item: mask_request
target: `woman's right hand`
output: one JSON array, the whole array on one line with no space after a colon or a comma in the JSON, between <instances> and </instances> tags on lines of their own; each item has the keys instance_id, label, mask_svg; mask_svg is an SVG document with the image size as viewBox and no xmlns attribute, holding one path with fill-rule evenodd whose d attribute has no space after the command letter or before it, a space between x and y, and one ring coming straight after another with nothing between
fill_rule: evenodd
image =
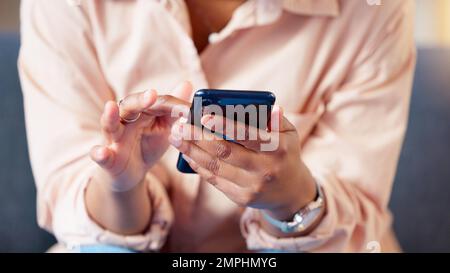
<instances>
[{"instance_id":1,"label":"woman's right hand","mask_svg":"<svg viewBox=\"0 0 450 273\"><path fill-rule=\"evenodd\" d=\"M113 191L122 192L130 190L143 180L146 173L160 158L165 152L169 145L167 139L172 125L175 120L171 115L173 107L180 106L189 106L188 100L192 91L192 85L186 82L180 85L174 90L173 95L158 96L155 90L132 94L122 99L120 105L112 101L107 102L101 119L101 125L104 138L104 144L92 148L90 156L102 169L106 186ZM120 120L132 120L139 116L135 122L125 123Z\"/></svg>"},{"instance_id":2,"label":"woman's right hand","mask_svg":"<svg viewBox=\"0 0 450 273\"><path fill-rule=\"evenodd\" d=\"M87 211L91 218L103 227L109 230L120 234L129 235L137 234L146 230L153 213L151 195L155 194L162 198L167 198L163 185L156 181L146 181L153 184L152 188L158 192L149 192L150 184L144 182L147 172L158 162L169 146L168 139L172 125L177 119L171 115L174 108L188 110L188 100L192 92L192 86L187 82L174 89L173 96L159 96L153 91L132 94L124 98L119 105L112 101L106 103L101 119L101 123L104 139L104 144L92 148L90 155L99 167L92 177L86 189L85 200ZM135 122L121 122L125 120L132 120L139 116Z\"/></svg>"}]
</instances>

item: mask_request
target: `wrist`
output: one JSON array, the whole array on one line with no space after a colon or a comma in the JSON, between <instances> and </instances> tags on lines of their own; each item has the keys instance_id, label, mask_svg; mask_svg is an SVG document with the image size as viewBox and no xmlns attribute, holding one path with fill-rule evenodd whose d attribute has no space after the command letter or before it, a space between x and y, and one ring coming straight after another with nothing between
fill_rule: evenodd
<instances>
[{"instance_id":1,"label":"wrist","mask_svg":"<svg viewBox=\"0 0 450 273\"><path fill-rule=\"evenodd\" d=\"M262 211L260 221L262 228L271 234L278 237L291 237L304 236L308 234L318 226L326 212L326 202L321 187L316 183L315 185L317 194L315 198L306 205L299 209L288 219L279 220L270 215L266 211Z\"/></svg>"},{"instance_id":2,"label":"wrist","mask_svg":"<svg viewBox=\"0 0 450 273\"><path fill-rule=\"evenodd\" d=\"M286 191L291 195L289 197L285 198L286 202L279 206L273 209L270 209L263 211L268 215L273 218L277 219L281 221L292 219L292 218L297 212L308 204L316 199L318 194L317 187L317 183L312 176L308 176L307 179L303 178L304 182L299 184L297 189L290 190Z\"/></svg>"},{"instance_id":3,"label":"wrist","mask_svg":"<svg viewBox=\"0 0 450 273\"><path fill-rule=\"evenodd\" d=\"M91 219L102 227L106 229L119 234L128 235L139 234L146 230L150 222L152 213L152 205L146 182L139 182L136 186L126 191L113 191L102 183L103 181L97 181L98 177L93 177L87 186L85 194L85 201L87 212Z\"/></svg>"},{"instance_id":4,"label":"wrist","mask_svg":"<svg viewBox=\"0 0 450 273\"><path fill-rule=\"evenodd\" d=\"M95 172L93 173L92 178L93 183L97 184L97 187L101 189L104 193L113 196L129 195L130 192L135 192L143 183L145 179L146 171L141 174L134 174L131 176L122 174L116 175L112 175L107 171L101 168L97 168Z\"/></svg>"},{"instance_id":5,"label":"wrist","mask_svg":"<svg viewBox=\"0 0 450 273\"><path fill-rule=\"evenodd\" d=\"M135 198L141 198L145 195L148 195L146 187L145 179L138 183L132 187L125 190L118 191L108 185L93 178L91 183L89 183L88 187L92 187L98 194L102 196L102 198L107 199L111 201L122 201L131 200Z\"/></svg>"}]
</instances>

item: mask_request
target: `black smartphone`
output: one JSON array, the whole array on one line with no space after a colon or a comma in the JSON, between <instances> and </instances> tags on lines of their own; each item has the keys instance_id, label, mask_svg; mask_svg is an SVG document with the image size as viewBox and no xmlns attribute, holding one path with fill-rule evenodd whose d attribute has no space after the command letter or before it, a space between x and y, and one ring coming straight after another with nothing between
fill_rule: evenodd
<instances>
[{"instance_id":1,"label":"black smartphone","mask_svg":"<svg viewBox=\"0 0 450 273\"><path fill-rule=\"evenodd\" d=\"M198 127L203 128L201 124L201 119L204 114L222 115L227 118L232 117L234 120L242 122L247 125L256 127L262 129L266 129L269 121L272 109L276 99L275 95L271 92L267 91L233 90L209 89L202 89L195 92L188 120L189 123ZM180 172L187 173L195 173L180 153L178 159L177 168ZM233 141L222 135L224 140Z\"/></svg>"}]
</instances>

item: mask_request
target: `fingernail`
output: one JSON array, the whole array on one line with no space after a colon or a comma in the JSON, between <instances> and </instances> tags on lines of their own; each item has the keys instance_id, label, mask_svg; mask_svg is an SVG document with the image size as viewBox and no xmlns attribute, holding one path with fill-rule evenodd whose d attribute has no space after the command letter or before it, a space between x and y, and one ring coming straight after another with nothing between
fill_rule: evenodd
<instances>
[{"instance_id":1,"label":"fingernail","mask_svg":"<svg viewBox=\"0 0 450 273\"><path fill-rule=\"evenodd\" d=\"M274 104L273 109L272 111L276 113L282 114L283 108L282 110L281 106L277 105L275 105Z\"/></svg>"},{"instance_id":2,"label":"fingernail","mask_svg":"<svg viewBox=\"0 0 450 273\"><path fill-rule=\"evenodd\" d=\"M212 115L206 114L208 115L204 115L201 119L201 124L204 125L208 122L214 118L214 116Z\"/></svg>"},{"instance_id":3,"label":"fingernail","mask_svg":"<svg viewBox=\"0 0 450 273\"><path fill-rule=\"evenodd\" d=\"M178 148L180 147L182 143L182 139L180 137L176 136L173 134L171 134L168 139L169 141L174 147Z\"/></svg>"},{"instance_id":4,"label":"fingernail","mask_svg":"<svg viewBox=\"0 0 450 273\"><path fill-rule=\"evenodd\" d=\"M179 122L182 124L186 124L188 122L188 118L184 117L180 117Z\"/></svg>"},{"instance_id":5,"label":"fingernail","mask_svg":"<svg viewBox=\"0 0 450 273\"><path fill-rule=\"evenodd\" d=\"M181 138L181 137L183 133L183 125L179 123L175 123L172 128L171 133L173 135L179 138Z\"/></svg>"},{"instance_id":6,"label":"fingernail","mask_svg":"<svg viewBox=\"0 0 450 273\"><path fill-rule=\"evenodd\" d=\"M145 101L148 101L150 99L151 95L152 92L148 90L146 91L145 91L143 96Z\"/></svg>"}]
</instances>

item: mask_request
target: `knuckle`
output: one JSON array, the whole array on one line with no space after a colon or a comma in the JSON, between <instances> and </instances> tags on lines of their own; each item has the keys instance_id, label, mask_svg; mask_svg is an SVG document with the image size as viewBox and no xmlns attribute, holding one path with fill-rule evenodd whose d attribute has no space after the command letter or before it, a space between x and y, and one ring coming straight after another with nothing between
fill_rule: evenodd
<instances>
[{"instance_id":1,"label":"knuckle","mask_svg":"<svg viewBox=\"0 0 450 273\"><path fill-rule=\"evenodd\" d=\"M214 158L214 159L209 160L206 166L207 170L211 172L212 174L217 175L219 171L220 167L220 162L218 158Z\"/></svg>"},{"instance_id":2,"label":"knuckle","mask_svg":"<svg viewBox=\"0 0 450 273\"><path fill-rule=\"evenodd\" d=\"M230 157L231 155L231 146L227 143L224 141L219 141L216 148L216 154L218 158L222 159L226 159Z\"/></svg>"},{"instance_id":3,"label":"knuckle","mask_svg":"<svg viewBox=\"0 0 450 273\"><path fill-rule=\"evenodd\" d=\"M272 168L262 173L260 180L261 184L272 183L276 181L278 176L278 173L276 169Z\"/></svg>"},{"instance_id":4,"label":"knuckle","mask_svg":"<svg viewBox=\"0 0 450 273\"><path fill-rule=\"evenodd\" d=\"M206 177L205 176L205 181L214 186L215 186L219 183L217 181L217 177L216 175L211 173L211 174Z\"/></svg>"},{"instance_id":5,"label":"knuckle","mask_svg":"<svg viewBox=\"0 0 450 273\"><path fill-rule=\"evenodd\" d=\"M251 158L243 156L239 159L240 165L243 168L247 170L255 170L257 167L257 163L255 164L254 160Z\"/></svg>"},{"instance_id":6,"label":"knuckle","mask_svg":"<svg viewBox=\"0 0 450 273\"><path fill-rule=\"evenodd\" d=\"M248 126L246 126L245 129L244 133L245 132L244 140L247 141L251 141L250 131Z\"/></svg>"}]
</instances>

